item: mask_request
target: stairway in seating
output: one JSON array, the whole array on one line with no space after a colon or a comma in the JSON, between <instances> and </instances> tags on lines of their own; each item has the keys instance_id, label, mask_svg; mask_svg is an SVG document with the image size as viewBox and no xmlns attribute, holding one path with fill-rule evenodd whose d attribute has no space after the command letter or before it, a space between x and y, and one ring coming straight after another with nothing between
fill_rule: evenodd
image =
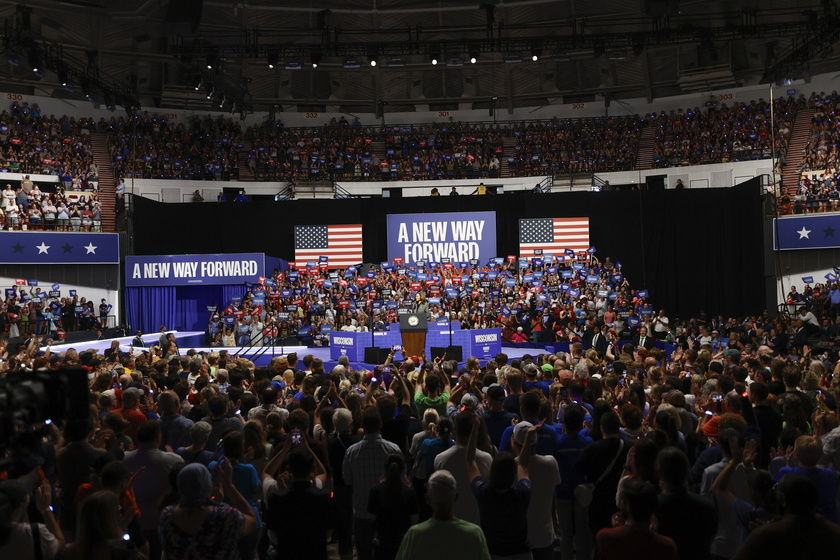
<instances>
[{"instance_id":1,"label":"stairway in seating","mask_svg":"<svg viewBox=\"0 0 840 560\"><path fill-rule=\"evenodd\" d=\"M517 137L503 137L503 150L500 158L500 176L503 178L512 177L511 169L508 163L508 158L516 156Z\"/></svg>"},{"instance_id":2,"label":"stairway in seating","mask_svg":"<svg viewBox=\"0 0 840 560\"><path fill-rule=\"evenodd\" d=\"M653 155L656 136L657 127L653 126L649 126L641 131L637 152L637 155L634 170L646 170L653 168Z\"/></svg>"},{"instance_id":3,"label":"stairway in seating","mask_svg":"<svg viewBox=\"0 0 840 560\"><path fill-rule=\"evenodd\" d=\"M251 152L253 144L251 140L242 140L242 147L237 149L238 179L240 181L255 182L257 179L248 167L248 158Z\"/></svg>"},{"instance_id":4,"label":"stairway in seating","mask_svg":"<svg viewBox=\"0 0 840 560\"><path fill-rule=\"evenodd\" d=\"M108 135L100 133L91 133L91 144L94 161L98 168L99 188L98 197L101 203L102 232L116 232L114 211L116 196L115 191L116 183L108 143Z\"/></svg>"},{"instance_id":5,"label":"stairway in seating","mask_svg":"<svg viewBox=\"0 0 840 560\"><path fill-rule=\"evenodd\" d=\"M386 152L385 145L384 141L380 141L376 140L378 141L373 141L370 145L371 158L378 158L380 161L386 158Z\"/></svg>"},{"instance_id":6,"label":"stairway in seating","mask_svg":"<svg viewBox=\"0 0 840 560\"><path fill-rule=\"evenodd\" d=\"M798 189L798 185L801 174L802 163L805 158L804 150L808 142L814 110L809 109L807 110L800 110L795 116L785 156L785 164L782 170L782 190L792 196L796 194Z\"/></svg>"}]
</instances>

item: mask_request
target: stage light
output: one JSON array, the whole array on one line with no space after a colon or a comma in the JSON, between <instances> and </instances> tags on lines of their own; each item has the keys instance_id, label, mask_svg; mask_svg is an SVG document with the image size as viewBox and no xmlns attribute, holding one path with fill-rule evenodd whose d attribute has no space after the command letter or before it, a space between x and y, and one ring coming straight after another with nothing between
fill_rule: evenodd
<instances>
[{"instance_id":1,"label":"stage light","mask_svg":"<svg viewBox=\"0 0 840 560\"><path fill-rule=\"evenodd\" d=\"M479 58L480 53L478 50L474 50L469 52L470 59L469 59L471 64L475 64L476 63L478 58Z\"/></svg>"},{"instance_id":2,"label":"stage light","mask_svg":"<svg viewBox=\"0 0 840 560\"><path fill-rule=\"evenodd\" d=\"M278 63L278 54L275 52L269 52L267 56L268 66L270 69L274 69L275 67Z\"/></svg>"}]
</instances>

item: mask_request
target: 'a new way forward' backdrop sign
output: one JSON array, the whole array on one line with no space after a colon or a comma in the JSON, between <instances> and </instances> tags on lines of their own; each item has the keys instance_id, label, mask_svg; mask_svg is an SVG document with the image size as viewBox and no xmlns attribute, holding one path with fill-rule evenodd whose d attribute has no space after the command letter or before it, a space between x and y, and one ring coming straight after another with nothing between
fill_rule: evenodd
<instances>
[{"instance_id":1,"label":"'a new way forward' backdrop sign","mask_svg":"<svg viewBox=\"0 0 840 560\"><path fill-rule=\"evenodd\" d=\"M496 256L496 233L495 212L469 212L465 213L404 214L392 214L387 216L388 250L388 259L393 263L395 258L402 258L405 265L409 265L418 261L441 262L448 258L450 262L465 262L474 259L484 262Z\"/></svg>"}]
</instances>

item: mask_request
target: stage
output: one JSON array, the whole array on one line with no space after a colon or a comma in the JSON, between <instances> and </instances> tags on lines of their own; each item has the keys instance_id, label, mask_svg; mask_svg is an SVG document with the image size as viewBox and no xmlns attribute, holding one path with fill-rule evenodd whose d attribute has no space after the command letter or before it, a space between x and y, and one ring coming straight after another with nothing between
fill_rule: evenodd
<instances>
[{"instance_id":1,"label":"stage","mask_svg":"<svg viewBox=\"0 0 840 560\"><path fill-rule=\"evenodd\" d=\"M204 333L199 331L172 331L176 336L176 341L183 356L190 350L207 353L225 350L232 356L246 358L253 361L257 367L269 365L271 358L285 356L292 352L296 352L300 361L305 355L310 354L322 360L327 371L331 370L338 362L336 358L331 358L331 347L298 346L238 347L215 346L211 347L204 346ZM52 349L53 353L61 353L73 347L79 353L90 350L94 350L101 354L105 349L110 348L113 341L118 341L122 352L128 352L132 349L131 344L134 337L122 337L81 343L54 345ZM520 358L526 354L535 355L548 351L543 346L533 347L502 345L501 352L507 354L509 359ZM159 333L141 336L147 348L157 344L159 339ZM358 360L351 360L350 365L355 369L372 369L376 364L368 363ZM461 366L470 355L464 354ZM483 365L488 359L479 359ZM398 362L403 357L397 354ZM139 349L134 347L135 352Z\"/></svg>"}]
</instances>

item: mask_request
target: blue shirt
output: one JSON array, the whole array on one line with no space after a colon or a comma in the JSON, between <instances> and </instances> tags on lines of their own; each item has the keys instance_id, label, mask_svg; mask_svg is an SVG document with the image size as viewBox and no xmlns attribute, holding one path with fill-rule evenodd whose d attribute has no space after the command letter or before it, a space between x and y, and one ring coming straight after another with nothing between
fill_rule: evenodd
<instances>
[{"instance_id":1,"label":"blue shirt","mask_svg":"<svg viewBox=\"0 0 840 560\"><path fill-rule=\"evenodd\" d=\"M574 488L579 484L585 482L585 475L577 472L575 467L577 460L583 449L593 441L591 438L583 436L579 434L564 434L559 437L558 442L554 456L558 464L561 478L561 482L556 488L556 498L562 500L572 500Z\"/></svg>"},{"instance_id":2,"label":"blue shirt","mask_svg":"<svg viewBox=\"0 0 840 560\"><path fill-rule=\"evenodd\" d=\"M829 295L830 297L831 304L840 304L840 289L836 289L831 291Z\"/></svg>"},{"instance_id":3,"label":"blue shirt","mask_svg":"<svg viewBox=\"0 0 840 560\"><path fill-rule=\"evenodd\" d=\"M233 464L232 481L234 486L243 496L251 506L257 521L257 528L262 527L259 511L255 500L254 495L259 486L260 480L256 470L252 465L237 462ZM212 461L208 468L214 476L217 474L217 461ZM230 505L234 505L226 495L224 501Z\"/></svg>"},{"instance_id":4,"label":"blue shirt","mask_svg":"<svg viewBox=\"0 0 840 560\"><path fill-rule=\"evenodd\" d=\"M556 430L550 425L545 425L538 430L538 438L536 448L536 453L540 455L551 455L555 453L558 441L558 436ZM513 434L514 426L511 425L506 428L502 435L499 451L513 452L510 441Z\"/></svg>"}]
</instances>

